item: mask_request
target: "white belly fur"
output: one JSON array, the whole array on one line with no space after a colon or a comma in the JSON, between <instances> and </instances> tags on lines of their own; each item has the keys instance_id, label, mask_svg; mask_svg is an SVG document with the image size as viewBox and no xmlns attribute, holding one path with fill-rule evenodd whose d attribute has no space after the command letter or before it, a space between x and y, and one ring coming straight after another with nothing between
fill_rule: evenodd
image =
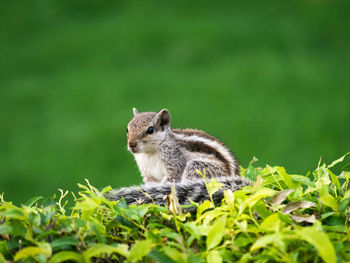
<instances>
[{"instance_id":1,"label":"white belly fur","mask_svg":"<svg viewBox=\"0 0 350 263\"><path fill-rule=\"evenodd\" d=\"M145 178L147 177L151 177L160 182L161 181L166 180L168 173L166 168L165 163L160 157L158 153L150 154L143 153L139 153L134 155L136 161L143 177Z\"/></svg>"}]
</instances>

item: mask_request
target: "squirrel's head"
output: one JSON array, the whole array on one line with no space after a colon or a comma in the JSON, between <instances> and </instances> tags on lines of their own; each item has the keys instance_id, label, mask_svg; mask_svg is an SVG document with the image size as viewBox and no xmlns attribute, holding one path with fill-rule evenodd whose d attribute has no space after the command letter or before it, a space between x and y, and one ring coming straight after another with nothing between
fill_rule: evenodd
<instances>
[{"instance_id":1,"label":"squirrel's head","mask_svg":"<svg viewBox=\"0 0 350 263\"><path fill-rule=\"evenodd\" d=\"M157 113L155 112L143 112L139 113L134 107L133 112L134 116L128 124L127 128L128 146L129 151L135 154L144 152L149 153L157 151L161 142L165 139L168 132L170 128L170 114L168 110L164 109Z\"/></svg>"}]
</instances>

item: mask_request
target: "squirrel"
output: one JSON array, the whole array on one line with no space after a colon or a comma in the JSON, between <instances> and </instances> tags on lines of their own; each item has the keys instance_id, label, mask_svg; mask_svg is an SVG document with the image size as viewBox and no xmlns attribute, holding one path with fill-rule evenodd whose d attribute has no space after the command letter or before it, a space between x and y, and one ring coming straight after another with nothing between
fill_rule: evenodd
<instances>
[{"instance_id":1,"label":"squirrel","mask_svg":"<svg viewBox=\"0 0 350 263\"><path fill-rule=\"evenodd\" d=\"M248 181L240 177L240 170L238 161L231 151L221 142L216 138L200 130L192 129L171 129L170 124L171 118L168 110L164 109L159 112L138 112L136 108L133 108L133 117L127 126L128 149L134 156L144 181L145 185L140 187L134 187L124 188L107 194L107 198L111 200L118 200L123 196L128 204L138 203L141 199L143 203L154 202L158 204L165 204L164 197L170 194L172 185L175 185L176 193L179 200L180 204L186 204L189 198L194 201L199 201L208 199L206 188L202 175L198 171L205 174L206 178L216 178L223 186L222 190L228 189L235 190L239 189L245 185L249 185ZM222 191L218 193L218 199L222 199Z\"/></svg>"},{"instance_id":2,"label":"squirrel","mask_svg":"<svg viewBox=\"0 0 350 263\"><path fill-rule=\"evenodd\" d=\"M190 129L171 129L170 124L171 119L169 111L164 109L159 112L139 112L133 107L134 116L127 126L128 148L133 154L137 163L145 183L152 182L180 182L184 179L192 179L198 177L202 177L195 170L205 171L208 178L214 177L239 175L239 165L237 160L228 148L216 138L200 130Z\"/></svg>"}]
</instances>

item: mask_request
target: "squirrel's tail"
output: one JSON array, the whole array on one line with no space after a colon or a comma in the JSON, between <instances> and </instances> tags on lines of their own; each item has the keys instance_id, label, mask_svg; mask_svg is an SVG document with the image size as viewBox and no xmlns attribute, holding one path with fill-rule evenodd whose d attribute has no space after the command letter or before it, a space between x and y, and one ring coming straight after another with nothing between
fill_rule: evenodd
<instances>
[{"instance_id":1,"label":"squirrel's tail","mask_svg":"<svg viewBox=\"0 0 350 263\"><path fill-rule=\"evenodd\" d=\"M209 200L209 195L202 177L190 180L186 180L176 183L164 182L166 183L149 183L138 187L136 186L129 187L113 190L105 194L105 197L110 200L115 201L124 197L127 204L153 203L158 204L163 204L167 203L166 197L171 194L172 187L174 184L176 191L176 196L181 205L190 205L189 197L193 201L198 203L205 200ZM222 188L219 190L212 196L215 203L220 203L224 196L224 191L229 189L233 191L241 189L242 187L250 185L250 183L247 179L237 176L229 177L224 176L214 178L222 184Z\"/></svg>"}]
</instances>

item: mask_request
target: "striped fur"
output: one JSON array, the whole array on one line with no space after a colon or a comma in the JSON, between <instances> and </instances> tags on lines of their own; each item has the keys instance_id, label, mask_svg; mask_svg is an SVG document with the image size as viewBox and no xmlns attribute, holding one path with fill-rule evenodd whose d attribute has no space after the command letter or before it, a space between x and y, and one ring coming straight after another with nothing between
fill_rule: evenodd
<instances>
[{"instance_id":1,"label":"striped fur","mask_svg":"<svg viewBox=\"0 0 350 263\"><path fill-rule=\"evenodd\" d=\"M144 112L140 113L134 108L134 116L128 125L128 147L134 156L145 182L179 182L186 179L192 179L200 176L197 171L205 172L207 177L232 176L239 175L239 165L237 160L229 149L221 142L216 138L202 131L193 129L170 129L170 115L167 110L163 110L158 113L154 112ZM152 132L148 132L150 128Z\"/></svg>"},{"instance_id":2,"label":"striped fur","mask_svg":"<svg viewBox=\"0 0 350 263\"><path fill-rule=\"evenodd\" d=\"M239 175L239 165L237 160L230 150L220 141L216 138L208 134L203 131L194 129L172 129L172 131L175 135L176 140L190 151L195 152L199 152L211 155L214 155L218 160L222 161L227 171L228 175Z\"/></svg>"},{"instance_id":3,"label":"striped fur","mask_svg":"<svg viewBox=\"0 0 350 263\"><path fill-rule=\"evenodd\" d=\"M150 183L138 187L136 186L118 189L119 190L113 190L105 194L106 198L113 201L119 200L123 197L127 204L132 204L153 203L160 205L165 205L167 202L166 196L170 195L172 186L175 186L176 191L176 195L181 205L189 205L191 200L197 203L203 202L205 200L209 200L209 196L203 178L197 178L190 180L183 180L182 182L174 183L167 182L163 183ZM228 177L217 177L216 180L222 184L222 188L213 195L213 200L216 204L220 203L224 196L224 190L230 190L235 191L241 189L242 187L250 185L249 181L241 177L236 176Z\"/></svg>"}]
</instances>

